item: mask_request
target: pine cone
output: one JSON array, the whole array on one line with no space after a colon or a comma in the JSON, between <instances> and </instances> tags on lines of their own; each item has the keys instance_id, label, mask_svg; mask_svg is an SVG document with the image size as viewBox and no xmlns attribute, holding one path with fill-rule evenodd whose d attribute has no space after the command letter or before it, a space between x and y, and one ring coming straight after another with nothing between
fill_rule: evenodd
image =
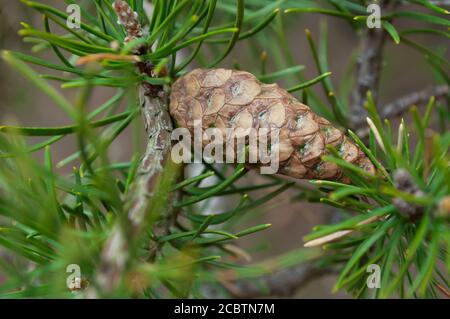
<instances>
[{"instance_id":1,"label":"pine cone","mask_svg":"<svg viewBox=\"0 0 450 319\"><path fill-rule=\"evenodd\" d=\"M293 96L276 84L263 84L255 76L248 72L218 68L209 70L201 69L194 70L179 78L173 85L170 100L170 113L180 127L188 128L193 133L194 121L201 120L203 129L215 127L225 133L225 128L262 128L279 130L279 159L280 163L278 173L301 179L314 179L345 180L341 169L333 163L323 161L321 157L327 154L326 145L331 145L339 151L343 159L360 167L368 172L375 173L375 168L371 162L360 149L339 130L332 126L329 121L313 113L309 107L301 103Z\"/></svg>"}]
</instances>

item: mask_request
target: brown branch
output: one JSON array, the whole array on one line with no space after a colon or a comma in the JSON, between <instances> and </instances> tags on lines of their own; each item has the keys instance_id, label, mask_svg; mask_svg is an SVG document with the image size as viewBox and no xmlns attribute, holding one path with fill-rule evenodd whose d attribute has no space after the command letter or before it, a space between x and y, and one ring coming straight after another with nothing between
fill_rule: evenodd
<instances>
[{"instance_id":1,"label":"brown branch","mask_svg":"<svg viewBox=\"0 0 450 319\"><path fill-rule=\"evenodd\" d=\"M124 27L126 31L128 36L125 40L126 42L143 36L143 33L141 25L138 19L138 14L132 10L132 9L125 1L121 0L117 0L113 3L113 7L118 16L119 21Z\"/></svg>"},{"instance_id":2,"label":"brown branch","mask_svg":"<svg viewBox=\"0 0 450 319\"><path fill-rule=\"evenodd\" d=\"M444 99L448 97L450 93L449 85L438 85L421 91L413 92L397 99L390 103L386 105L382 108L381 117L383 119L391 119L400 116L410 109L411 106L416 105L418 106L426 104L430 99L431 97L435 97L436 100ZM358 136L361 138L367 138L369 132L368 128L362 128L357 131ZM360 127L364 125L366 119L362 119L355 124L356 127Z\"/></svg>"},{"instance_id":3,"label":"brown branch","mask_svg":"<svg viewBox=\"0 0 450 319\"><path fill-rule=\"evenodd\" d=\"M142 113L148 137L147 146L139 168L133 190L130 194L131 196L130 200L129 219L135 227L142 224L148 204L148 199L152 196L152 192L158 176L162 171L169 155L171 144L171 139L172 123L168 111L168 103L166 97L152 96L148 94L147 85L142 85L140 89L140 98L142 109ZM164 94L161 90L160 93Z\"/></svg>"},{"instance_id":4,"label":"brown branch","mask_svg":"<svg viewBox=\"0 0 450 319\"><path fill-rule=\"evenodd\" d=\"M136 178L125 200L125 210L129 214L119 217L115 226L101 253L99 271L96 278L96 285L102 293L113 293L115 288L121 283L131 262L130 257L139 243L140 236L149 225L149 220L155 216L149 216L155 206L166 200L169 192L164 193L159 184L163 178L176 178L176 173L170 175L167 168L170 163L170 158L172 122L168 110L168 98L164 91L162 86L155 86L145 82L139 86L139 98L148 139L147 146L139 167ZM128 33L128 38L134 38L142 36L142 31L136 13L132 11L126 2L120 0L114 2L113 6L117 13L120 21L125 27ZM137 67L142 72L152 77L152 66L143 62L138 62ZM91 290L90 297L98 297L97 291ZM140 47L140 54L145 54ZM166 205L168 210L170 205Z\"/></svg>"},{"instance_id":5,"label":"brown branch","mask_svg":"<svg viewBox=\"0 0 450 319\"><path fill-rule=\"evenodd\" d=\"M382 67L383 57L383 50L386 38L386 33L383 28L367 28L369 27L363 29L363 33L361 36L361 53L357 61L356 70L356 84L351 96L350 110L351 110L349 119L351 123L355 123L366 117L367 112L363 106L366 100L367 92L371 91L375 102L376 102L379 83L380 73ZM398 3L398 1L383 0L380 4L384 15L385 11L393 10Z\"/></svg>"},{"instance_id":6,"label":"brown branch","mask_svg":"<svg viewBox=\"0 0 450 319\"><path fill-rule=\"evenodd\" d=\"M429 1L433 4L439 6L450 6L450 0L431 0L433 1Z\"/></svg>"},{"instance_id":7,"label":"brown branch","mask_svg":"<svg viewBox=\"0 0 450 319\"><path fill-rule=\"evenodd\" d=\"M371 91L373 93L374 99L376 99L379 79L379 71L381 68L382 50L385 39L385 32L381 29L366 29L362 38L363 52L357 61L356 74L357 79L355 88L352 92L351 101L351 116L350 121L355 122L360 119L365 117L366 112L363 106L366 100L367 91Z\"/></svg>"},{"instance_id":8,"label":"brown branch","mask_svg":"<svg viewBox=\"0 0 450 319\"><path fill-rule=\"evenodd\" d=\"M309 264L302 264L278 271L271 274L255 278L232 281L224 279L219 279L222 285L232 297L240 299L268 297L272 296L283 297L291 296L303 286L312 281L324 275L333 273L333 270L318 268L308 263Z\"/></svg>"}]
</instances>

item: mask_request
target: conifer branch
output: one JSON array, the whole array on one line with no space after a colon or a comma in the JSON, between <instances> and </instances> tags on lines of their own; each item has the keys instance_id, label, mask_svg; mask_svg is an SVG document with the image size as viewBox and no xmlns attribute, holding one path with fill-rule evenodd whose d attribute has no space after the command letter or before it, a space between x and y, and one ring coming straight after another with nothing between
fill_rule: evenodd
<instances>
[{"instance_id":1,"label":"conifer branch","mask_svg":"<svg viewBox=\"0 0 450 319\"><path fill-rule=\"evenodd\" d=\"M387 34L383 28L372 28L364 27L360 38L361 52L358 58L356 66L356 80L355 87L352 92L350 106L350 122L353 123L358 122L366 117L367 113L363 106L366 100L367 93L368 91L372 92L375 103L377 100L377 96L379 80L382 67L384 46ZM393 10L398 5L398 1L384 0L379 3L384 15L387 11Z\"/></svg>"},{"instance_id":2,"label":"conifer branch","mask_svg":"<svg viewBox=\"0 0 450 319\"><path fill-rule=\"evenodd\" d=\"M322 277L322 276L333 274L335 272L331 269L318 268L311 264L302 264L277 271L268 275L250 279L230 281L224 279L220 280L222 285L233 298L243 299L269 297L290 297L301 288L309 283Z\"/></svg>"},{"instance_id":3,"label":"conifer branch","mask_svg":"<svg viewBox=\"0 0 450 319\"><path fill-rule=\"evenodd\" d=\"M168 196L169 191L162 195L161 179L168 176L176 180L179 168L170 164L171 133L173 126L168 110L168 98L162 86L156 86L143 81L139 88L139 101L148 139L145 152L142 158L138 169L136 178L126 200L127 217L119 221L110 238L107 242L101 256L101 271L97 277L102 292L110 293L116 288L125 272L125 268L128 264L129 251L138 240L140 235L149 225L148 221L151 217L152 211L159 196ZM129 39L142 37L143 33L136 14L125 1L115 1L113 6L121 22L126 28ZM138 62L137 65L140 71L150 77L153 75L151 66L144 62ZM163 169L173 169L173 174L163 176ZM170 210L170 203L167 207L166 216ZM140 52L144 54L148 52Z\"/></svg>"}]
</instances>

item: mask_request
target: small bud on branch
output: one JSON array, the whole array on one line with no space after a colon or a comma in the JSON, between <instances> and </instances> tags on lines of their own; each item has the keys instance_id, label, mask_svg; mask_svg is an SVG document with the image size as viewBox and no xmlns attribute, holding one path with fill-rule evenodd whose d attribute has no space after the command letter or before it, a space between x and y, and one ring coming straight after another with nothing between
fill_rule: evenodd
<instances>
[{"instance_id":1,"label":"small bud on branch","mask_svg":"<svg viewBox=\"0 0 450 319\"><path fill-rule=\"evenodd\" d=\"M394 180L396 188L399 190L417 197L421 197L425 194L417 187L408 171L404 169L398 169L394 174ZM408 202L401 198L393 198L393 203L401 214L412 221L416 221L423 215L424 211L423 207Z\"/></svg>"},{"instance_id":2,"label":"small bud on branch","mask_svg":"<svg viewBox=\"0 0 450 319\"><path fill-rule=\"evenodd\" d=\"M132 10L132 9L125 1L121 0L116 0L113 4L113 8L116 12L119 18L118 23L124 26L125 30L128 35L125 41L127 42L132 40L143 36L142 28L138 18L138 14Z\"/></svg>"}]
</instances>

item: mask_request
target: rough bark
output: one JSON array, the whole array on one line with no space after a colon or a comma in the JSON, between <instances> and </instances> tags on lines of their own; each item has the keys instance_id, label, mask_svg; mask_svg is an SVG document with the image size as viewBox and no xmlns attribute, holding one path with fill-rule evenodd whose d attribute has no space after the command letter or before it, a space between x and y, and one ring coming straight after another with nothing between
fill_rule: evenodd
<instances>
[{"instance_id":1,"label":"rough bark","mask_svg":"<svg viewBox=\"0 0 450 319\"><path fill-rule=\"evenodd\" d=\"M355 77L356 79L355 87L352 91L350 106L350 114L349 119L351 123L357 123L366 117L367 113L364 107L367 96L367 92L370 91L376 104L378 94L379 80L382 67L384 46L387 34L383 28L364 28L360 38L361 52L357 60ZM380 4L383 16L400 4L400 1L383 0ZM357 128L356 124L352 125Z\"/></svg>"},{"instance_id":2,"label":"rough bark","mask_svg":"<svg viewBox=\"0 0 450 319\"><path fill-rule=\"evenodd\" d=\"M308 263L309 264L302 264L278 271L271 274L255 278L243 280L231 281L221 280L222 285L232 297L241 299L271 297L289 297L308 283L325 275L334 273L332 271L318 268Z\"/></svg>"},{"instance_id":3,"label":"rough bark","mask_svg":"<svg viewBox=\"0 0 450 319\"><path fill-rule=\"evenodd\" d=\"M380 115L382 119L392 119L398 117L402 115L406 112L414 105L420 106L425 104L429 101L431 97L435 97L436 100L442 100L448 97L450 93L449 85L439 85L419 91L413 92L399 98L389 103L382 107ZM357 131L358 136L365 140L369 134L369 129L365 127ZM357 124L356 127L361 127L365 124L365 119L361 119Z\"/></svg>"}]
</instances>

